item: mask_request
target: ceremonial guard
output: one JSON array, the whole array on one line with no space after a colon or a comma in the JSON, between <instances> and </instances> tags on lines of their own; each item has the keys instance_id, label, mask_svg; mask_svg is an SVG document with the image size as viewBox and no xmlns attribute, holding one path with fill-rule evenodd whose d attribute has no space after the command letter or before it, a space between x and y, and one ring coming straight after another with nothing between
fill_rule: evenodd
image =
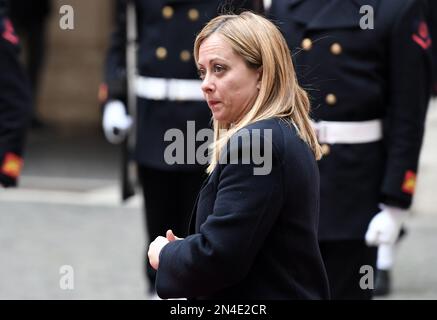
<instances>
[{"instance_id":1,"label":"ceremonial guard","mask_svg":"<svg viewBox=\"0 0 437 320\"><path fill-rule=\"evenodd\" d=\"M22 45L26 52L24 62L24 67L29 79L33 98L32 101L33 108L31 124L31 128L42 128L45 124L38 115L37 111L38 93L41 86L40 83L41 73L44 68L47 44L47 24L52 8L52 0L14 0L10 2L9 15L16 31L20 38Z\"/></svg>"},{"instance_id":2,"label":"ceremonial guard","mask_svg":"<svg viewBox=\"0 0 437 320\"><path fill-rule=\"evenodd\" d=\"M196 150L185 147L193 142L197 146L205 141L188 141L202 129L210 127L211 114L208 107L204 101L199 78L192 53L195 36L210 19L225 10L255 9L255 1L211 1L166 0L154 1L143 0L133 1L120 0L117 4L116 21L116 29L112 37L106 63L105 82L100 88L100 98L104 105L103 124L105 135L110 142L115 143L123 141L129 133L134 135L135 141L132 158L138 165L138 177L142 186L145 205L145 221L147 228L148 242L169 229L183 236L187 234L189 217L202 181L206 177L205 172L206 166L194 160ZM169 144L175 143L173 135L170 140L166 134L176 131L182 133L186 142L181 147L185 151L178 161L169 160ZM126 47L132 40L128 25L132 25L132 17L136 17L134 34L136 34L135 77L129 76L129 52L126 60ZM127 99L130 84L134 91L136 108L130 108ZM155 271L147 264L151 292L154 291ZM135 15L131 15L128 8L135 6Z\"/></svg>"},{"instance_id":3,"label":"ceremonial guard","mask_svg":"<svg viewBox=\"0 0 437 320\"><path fill-rule=\"evenodd\" d=\"M23 163L22 155L25 135L29 122L31 107L31 96L29 83L18 60L19 50L19 40L7 15L7 1L0 0L0 186L7 187L16 186L21 170Z\"/></svg>"},{"instance_id":4,"label":"ceremonial guard","mask_svg":"<svg viewBox=\"0 0 437 320\"><path fill-rule=\"evenodd\" d=\"M431 40L421 1L406 0L272 0L271 16L276 20L284 34L293 53L299 81L312 97L312 117L325 155L319 163L321 179L321 199L319 241L327 271L333 299L369 299L372 295L372 282L364 277L370 276L376 262L376 246L380 244L392 244L398 236L401 225L411 204L415 188L419 154L424 130L424 120L429 99L431 70L430 57Z\"/></svg>"}]
</instances>

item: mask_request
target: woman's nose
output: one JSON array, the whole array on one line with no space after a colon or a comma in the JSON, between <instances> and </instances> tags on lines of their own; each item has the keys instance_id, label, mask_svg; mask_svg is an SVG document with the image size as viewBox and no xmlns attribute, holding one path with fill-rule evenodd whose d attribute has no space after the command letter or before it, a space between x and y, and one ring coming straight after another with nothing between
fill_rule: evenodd
<instances>
[{"instance_id":1,"label":"woman's nose","mask_svg":"<svg viewBox=\"0 0 437 320\"><path fill-rule=\"evenodd\" d=\"M212 92L214 87L214 86L210 78L211 77L206 76L205 77L202 82L201 87L202 91L206 93L208 92Z\"/></svg>"}]
</instances>

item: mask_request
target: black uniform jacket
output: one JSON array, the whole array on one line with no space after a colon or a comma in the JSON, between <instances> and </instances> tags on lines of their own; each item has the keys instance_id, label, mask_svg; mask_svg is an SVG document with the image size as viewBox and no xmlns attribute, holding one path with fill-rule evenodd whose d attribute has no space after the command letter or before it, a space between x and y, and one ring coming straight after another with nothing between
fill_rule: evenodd
<instances>
[{"instance_id":1,"label":"black uniform jacket","mask_svg":"<svg viewBox=\"0 0 437 320\"><path fill-rule=\"evenodd\" d=\"M9 19L1 13L5 14L5 9L0 7L0 184L7 187L16 185L23 163L22 155L25 135L26 130L29 123L29 119L31 108L31 98L29 82L18 60L19 50L19 40ZM0 6L5 5L5 1L1 1Z\"/></svg>"},{"instance_id":2,"label":"black uniform jacket","mask_svg":"<svg viewBox=\"0 0 437 320\"><path fill-rule=\"evenodd\" d=\"M325 156L319 163L321 184L320 239L362 239L372 217L380 211L377 204L382 203L404 208L410 207L415 186L418 161L424 129L424 120L430 92L430 53L431 41L422 7L422 1L401 0L273 0L271 13L281 29L292 51L300 83L312 97L312 116L315 121L362 121L379 119L383 121L384 138L380 141L369 143L324 145ZM373 29L370 23L369 5L373 10Z\"/></svg>"},{"instance_id":3,"label":"black uniform jacket","mask_svg":"<svg viewBox=\"0 0 437 320\"><path fill-rule=\"evenodd\" d=\"M205 24L224 10L244 8L254 9L254 3L259 1L179 0L135 0L136 5L138 32L137 45L138 49L137 58L137 71L140 76L167 79L199 80L192 53L195 38ZM210 127L211 113L205 101L183 101L155 100L139 98L137 105L137 131L135 159L141 164L152 168L171 171L178 170L199 170L200 166L196 164L190 164L188 160L183 164L174 164L170 165L165 162L164 155L166 148L171 142L164 142L165 133L170 129L177 129L183 131L185 139L190 139L187 127L187 121L194 121L196 133L201 129ZM105 67L105 79L108 89L107 99L119 99L125 102L126 60L125 54L126 48L126 0L119 0L116 13L116 27L112 36Z\"/></svg>"},{"instance_id":4,"label":"black uniform jacket","mask_svg":"<svg viewBox=\"0 0 437 320\"><path fill-rule=\"evenodd\" d=\"M437 94L437 45L435 45L437 38L437 1L433 0L426 0L427 6L427 13L429 24L431 37L433 42L431 49L432 53L432 63L433 67L432 78L432 93L435 97Z\"/></svg>"},{"instance_id":5,"label":"black uniform jacket","mask_svg":"<svg viewBox=\"0 0 437 320\"><path fill-rule=\"evenodd\" d=\"M163 298L180 297L203 299L323 299L328 298L328 287L326 275L317 240L319 197L319 178L317 166L312 152L307 145L299 138L293 125L278 119L269 119L254 123L246 127L252 137L260 137L261 141L273 142L271 172L266 175L254 175L253 169L257 166L252 162L248 164L218 164L204 185L200 192L192 220L191 233L185 240L172 242L166 245L161 252L156 287L158 295ZM267 137L265 129L272 129L271 139ZM240 150L244 148L231 145L230 150Z\"/></svg>"}]
</instances>

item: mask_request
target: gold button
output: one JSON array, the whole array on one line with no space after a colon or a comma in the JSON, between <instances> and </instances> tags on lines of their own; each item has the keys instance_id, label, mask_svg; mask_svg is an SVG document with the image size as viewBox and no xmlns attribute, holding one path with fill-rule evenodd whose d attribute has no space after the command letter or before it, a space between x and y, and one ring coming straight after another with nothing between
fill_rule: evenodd
<instances>
[{"instance_id":1,"label":"gold button","mask_svg":"<svg viewBox=\"0 0 437 320\"><path fill-rule=\"evenodd\" d=\"M301 45L303 49L303 50L308 51L312 48L312 40L308 38L304 38L301 44Z\"/></svg>"},{"instance_id":2,"label":"gold button","mask_svg":"<svg viewBox=\"0 0 437 320\"><path fill-rule=\"evenodd\" d=\"M321 145L321 150L323 155L326 156L330 153L330 146L328 144L325 144Z\"/></svg>"},{"instance_id":3,"label":"gold button","mask_svg":"<svg viewBox=\"0 0 437 320\"><path fill-rule=\"evenodd\" d=\"M331 105L335 105L337 101L337 97L333 94L328 94L325 99L327 104L333 106Z\"/></svg>"},{"instance_id":4,"label":"gold button","mask_svg":"<svg viewBox=\"0 0 437 320\"><path fill-rule=\"evenodd\" d=\"M196 9L190 9L188 12L188 16L191 21L195 21L198 20L199 16L199 11Z\"/></svg>"},{"instance_id":5,"label":"gold button","mask_svg":"<svg viewBox=\"0 0 437 320\"><path fill-rule=\"evenodd\" d=\"M340 44L339 43L335 43L331 45L331 53L335 55L338 55L342 53L342 48Z\"/></svg>"},{"instance_id":6,"label":"gold button","mask_svg":"<svg viewBox=\"0 0 437 320\"><path fill-rule=\"evenodd\" d=\"M180 59L185 62L188 62L190 60L191 56L190 52L188 50L185 50L181 51L180 55Z\"/></svg>"},{"instance_id":7,"label":"gold button","mask_svg":"<svg viewBox=\"0 0 437 320\"><path fill-rule=\"evenodd\" d=\"M166 48L162 47L158 47L156 50L156 55L159 60L163 60L165 59L167 55L167 51Z\"/></svg>"},{"instance_id":8,"label":"gold button","mask_svg":"<svg viewBox=\"0 0 437 320\"><path fill-rule=\"evenodd\" d=\"M165 19L171 19L174 13L174 11L172 7L170 6L164 6L162 10L162 14Z\"/></svg>"}]
</instances>

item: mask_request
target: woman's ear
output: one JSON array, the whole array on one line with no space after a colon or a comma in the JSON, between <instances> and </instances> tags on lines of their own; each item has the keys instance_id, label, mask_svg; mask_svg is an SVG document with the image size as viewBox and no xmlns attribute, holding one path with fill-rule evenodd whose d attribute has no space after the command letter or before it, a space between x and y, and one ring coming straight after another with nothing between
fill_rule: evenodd
<instances>
[{"instance_id":1,"label":"woman's ear","mask_svg":"<svg viewBox=\"0 0 437 320\"><path fill-rule=\"evenodd\" d=\"M263 71L263 67L261 65L257 70L258 75L258 79L257 84L256 86L258 90L260 89L261 85L262 75Z\"/></svg>"}]
</instances>

